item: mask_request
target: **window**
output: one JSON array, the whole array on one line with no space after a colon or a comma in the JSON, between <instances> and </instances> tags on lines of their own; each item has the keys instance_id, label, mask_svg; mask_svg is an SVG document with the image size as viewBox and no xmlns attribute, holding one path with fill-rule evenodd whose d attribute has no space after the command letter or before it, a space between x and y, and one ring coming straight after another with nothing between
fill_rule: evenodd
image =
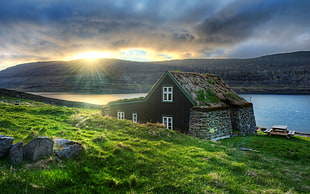
<instances>
[{"instance_id":1,"label":"window","mask_svg":"<svg viewBox=\"0 0 310 194\"><path fill-rule=\"evenodd\" d=\"M132 113L132 121L133 123L137 123L137 113Z\"/></svg>"},{"instance_id":2,"label":"window","mask_svg":"<svg viewBox=\"0 0 310 194\"><path fill-rule=\"evenodd\" d=\"M163 102L173 102L173 87L163 87L163 91L162 95L163 94L162 98Z\"/></svg>"},{"instance_id":3,"label":"window","mask_svg":"<svg viewBox=\"0 0 310 194\"><path fill-rule=\"evenodd\" d=\"M162 119L163 123L167 129L173 129L173 117L169 116L163 116Z\"/></svg>"},{"instance_id":4,"label":"window","mask_svg":"<svg viewBox=\"0 0 310 194\"><path fill-rule=\"evenodd\" d=\"M123 112L117 112L117 118L120 119L125 119L125 113Z\"/></svg>"}]
</instances>

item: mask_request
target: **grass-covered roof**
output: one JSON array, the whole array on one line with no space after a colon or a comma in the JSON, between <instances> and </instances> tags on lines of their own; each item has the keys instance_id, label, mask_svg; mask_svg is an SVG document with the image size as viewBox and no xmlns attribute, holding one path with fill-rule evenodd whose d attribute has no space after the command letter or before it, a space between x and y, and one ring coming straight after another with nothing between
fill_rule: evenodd
<instances>
[{"instance_id":1,"label":"grass-covered roof","mask_svg":"<svg viewBox=\"0 0 310 194\"><path fill-rule=\"evenodd\" d=\"M152 95L155 90L160 84L164 77L169 76L176 84L180 88L184 94L191 102L195 106L202 108L213 108L226 107L230 105L237 105L242 106L251 104L245 100L233 91L219 76L211 74L204 74L192 72L169 71L163 74L159 80L154 85L151 90L145 98L124 99L116 101L110 102L109 105L122 104L133 103L137 103L146 101L148 97Z\"/></svg>"},{"instance_id":2,"label":"grass-covered roof","mask_svg":"<svg viewBox=\"0 0 310 194\"><path fill-rule=\"evenodd\" d=\"M204 107L208 108L209 107L220 107L230 105L244 105L249 103L241 97L232 90L219 76L211 74L205 74L190 72L183 72L173 71L170 72L182 88L192 99L196 104L196 106Z\"/></svg>"}]
</instances>

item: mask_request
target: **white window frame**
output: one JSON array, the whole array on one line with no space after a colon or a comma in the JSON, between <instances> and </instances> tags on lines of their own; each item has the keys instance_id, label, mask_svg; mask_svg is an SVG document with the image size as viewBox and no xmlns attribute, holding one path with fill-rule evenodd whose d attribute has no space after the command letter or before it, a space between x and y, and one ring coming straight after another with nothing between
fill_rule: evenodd
<instances>
[{"instance_id":1,"label":"white window frame","mask_svg":"<svg viewBox=\"0 0 310 194\"><path fill-rule=\"evenodd\" d=\"M136 113L132 113L132 121L133 123L137 123L138 119L138 114Z\"/></svg>"},{"instance_id":2,"label":"white window frame","mask_svg":"<svg viewBox=\"0 0 310 194\"><path fill-rule=\"evenodd\" d=\"M162 119L162 123L165 125L166 129L173 129L173 117L171 116L163 116Z\"/></svg>"},{"instance_id":3,"label":"white window frame","mask_svg":"<svg viewBox=\"0 0 310 194\"><path fill-rule=\"evenodd\" d=\"M123 120L121 119L125 119L125 112L117 112L117 118Z\"/></svg>"},{"instance_id":4,"label":"white window frame","mask_svg":"<svg viewBox=\"0 0 310 194\"><path fill-rule=\"evenodd\" d=\"M173 87L171 86L163 86L162 89L162 101L165 102L173 102Z\"/></svg>"}]
</instances>

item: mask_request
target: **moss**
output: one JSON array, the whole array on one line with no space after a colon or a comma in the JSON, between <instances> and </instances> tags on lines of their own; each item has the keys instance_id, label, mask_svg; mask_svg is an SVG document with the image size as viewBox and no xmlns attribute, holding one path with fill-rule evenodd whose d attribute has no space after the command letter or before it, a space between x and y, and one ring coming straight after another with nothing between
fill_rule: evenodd
<instances>
[{"instance_id":1,"label":"moss","mask_svg":"<svg viewBox=\"0 0 310 194\"><path fill-rule=\"evenodd\" d=\"M138 98L133 98L127 99L127 98L114 101L113 101L107 104L110 105L117 103L126 103L135 102L139 102L145 99L143 98L145 97L136 97Z\"/></svg>"},{"instance_id":2,"label":"moss","mask_svg":"<svg viewBox=\"0 0 310 194\"><path fill-rule=\"evenodd\" d=\"M215 80L214 80L210 78L207 80L209 84L213 84L212 85L216 83Z\"/></svg>"},{"instance_id":3,"label":"moss","mask_svg":"<svg viewBox=\"0 0 310 194\"><path fill-rule=\"evenodd\" d=\"M197 96L196 100L202 103L202 104L211 103L219 104L221 102L218 98L214 92L213 93L209 87L207 90L201 90L201 89L197 91Z\"/></svg>"}]
</instances>

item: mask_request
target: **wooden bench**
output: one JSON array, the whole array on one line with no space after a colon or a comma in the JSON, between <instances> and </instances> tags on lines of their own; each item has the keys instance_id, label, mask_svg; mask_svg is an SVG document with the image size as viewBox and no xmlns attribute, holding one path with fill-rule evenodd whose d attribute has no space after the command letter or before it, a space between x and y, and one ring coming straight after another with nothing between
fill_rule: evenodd
<instances>
[{"instance_id":1,"label":"wooden bench","mask_svg":"<svg viewBox=\"0 0 310 194\"><path fill-rule=\"evenodd\" d=\"M268 129L267 129L263 132L266 133L270 133L272 130L272 128Z\"/></svg>"},{"instance_id":2,"label":"wooden bench","mask_svg":"<svg viewBox=\"0 0 310 194\"><path fill-rule=\"evenodd\" d=\"M292 136L295 135L295 131L289 130L288 135Z\"/></svg>"}]
</instances>

